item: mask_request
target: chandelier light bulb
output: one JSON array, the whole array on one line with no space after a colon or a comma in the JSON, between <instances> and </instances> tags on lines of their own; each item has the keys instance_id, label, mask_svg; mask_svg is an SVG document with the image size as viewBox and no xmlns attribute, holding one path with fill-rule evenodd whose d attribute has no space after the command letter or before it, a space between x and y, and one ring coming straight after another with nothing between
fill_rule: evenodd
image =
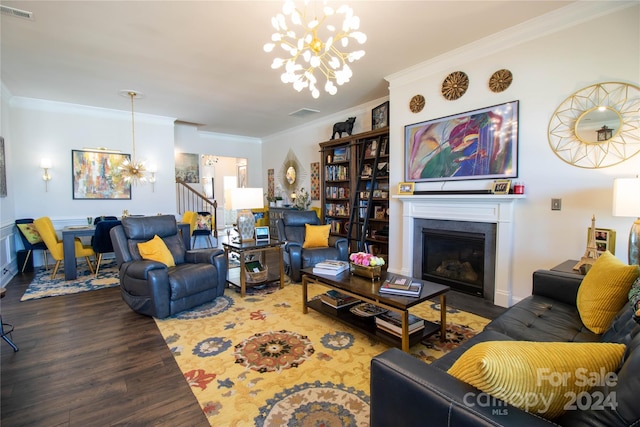
<instances>
[{"instance_id":1,"label":"chandelier light bulb","mask_svg":"<svg viewBox=\"0 0 640 427\"><path fill-rule=\"evenodd\" d=\"M284 66L285 70L281 75L281 81L286 84L291 83L297 92L307 87L314 98L318 98L320 93L316 86L319 76L325 76L324 90L331 95L338 93L336 85L341 85L350 81L353 73L347 64L361 59L365 54L364 50L348 51L350 39L361 45L368 39L363 32L359 31L360 19L354 15L353 9L347 5L343 5L336 9L325 5L322 9L323 15L319 16L313 11L308 11L309 0L305 0L303 9L297 8L294 0L287 0L283 6L282 11L271 19L272 27L277 31L271 35L271 43L266 43L262 49L267 53L272 52L278 44L289 57L285 58L275 58L270 66L275 70ZM302 35L297 37L296 32L288 28L287 19L289 19L292 27L298 29Z\"/></svg>"}]
</instances>

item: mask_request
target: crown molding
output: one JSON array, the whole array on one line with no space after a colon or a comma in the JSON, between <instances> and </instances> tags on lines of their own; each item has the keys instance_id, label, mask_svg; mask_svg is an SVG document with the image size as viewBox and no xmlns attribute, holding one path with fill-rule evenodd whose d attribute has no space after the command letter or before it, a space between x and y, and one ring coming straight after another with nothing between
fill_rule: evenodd
<instances>
[{"instance_id":1,"label":"crown molding","mask_svg":"<svg viewBox=\"0 0 640 427\"><path fill-rule=\"evenodd\" d=\"M12 108L39 111L87 116L114 119L131 119L131 111L121 110L116 110L90 106L38 99L14 96L10 100L10 104ZM173 126L176 118L146 114L135 112L135 119L136 121L161 125L168 125Z\"/></svg>"},{"instance_id":2,"label":"crown molding","mask_svg":"<svg viewBox=\"0 0 640 427\"><path fill-rule=\"evenodd\" d=\"M449 71L453 68L487 56L560 31L627 8L638 5L638 1L577 1L567 6L483 38L398 72L385 77L390 84L390 88L407 85L423 78L428 75Z\"/></svg>"}]
</instances>

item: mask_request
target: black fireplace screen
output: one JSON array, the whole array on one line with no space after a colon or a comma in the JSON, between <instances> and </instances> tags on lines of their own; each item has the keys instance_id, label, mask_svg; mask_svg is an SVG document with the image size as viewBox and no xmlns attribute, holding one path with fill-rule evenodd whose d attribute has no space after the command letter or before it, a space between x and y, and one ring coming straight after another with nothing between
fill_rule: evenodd
<instances>
[{"instance_id":1,"label":"black fireplace screen","mask_svg":"<svg viewBox=\"0 0 640 427\"><path fill-rule=\"evenodd\" d=\"M483 233L464 232L430 229L423 229L423 258L422 273L423 279L448 285L453 289L476 295L483 295L484 284L485 246L485 237Z\"/></svg>"}]
</instances>

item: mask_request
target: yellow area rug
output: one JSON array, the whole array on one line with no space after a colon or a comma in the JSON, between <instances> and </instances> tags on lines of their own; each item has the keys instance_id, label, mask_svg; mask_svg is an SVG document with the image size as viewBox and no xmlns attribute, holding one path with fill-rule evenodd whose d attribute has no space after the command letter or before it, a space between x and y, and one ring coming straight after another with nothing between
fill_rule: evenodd
<instances>
[{"instance_id":1,"label":"yellow area rug","mask_svg":"<svg viewBox=\"0 0 640 427\"><path fill-rule=\"evenodd\" d=\"M225 294L212 302L164 320L155 319L158 326L199 403L212 426L369 426L369 375L371 358L386 350L388 346L310 309L308 314L302 314L301 285L289 284L282 291L276 286L254 291L243 299L234 289L226 289ZM447 312L448 342L441 343L436 335L411 348L411 353L428 363L483 329L489 320L472 314L449 308ZM426 302L412 309L411 313L428 320L440 322L439 304ZM310 297L324 292L328 289L318 285L309 285Z\"/></svg>"}]
</instances>

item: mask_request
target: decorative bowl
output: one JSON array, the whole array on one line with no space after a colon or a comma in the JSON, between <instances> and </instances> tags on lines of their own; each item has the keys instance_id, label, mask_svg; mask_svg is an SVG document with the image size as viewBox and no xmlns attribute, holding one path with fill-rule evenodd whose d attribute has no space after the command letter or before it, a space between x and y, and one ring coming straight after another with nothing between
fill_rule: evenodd
<instances>
[{"instance_id":1,"label":"decorative bowl","mask_svg":"<svg viewBox=\"0 0 640 427\"><path fill-rule=\"evenodd\" d=\"M363 266L350 262L350 274L372 279L370 280L379 280L381 276L381 266L373 266L375 267L367 266Z\"/></svg>"}]
</instances>

